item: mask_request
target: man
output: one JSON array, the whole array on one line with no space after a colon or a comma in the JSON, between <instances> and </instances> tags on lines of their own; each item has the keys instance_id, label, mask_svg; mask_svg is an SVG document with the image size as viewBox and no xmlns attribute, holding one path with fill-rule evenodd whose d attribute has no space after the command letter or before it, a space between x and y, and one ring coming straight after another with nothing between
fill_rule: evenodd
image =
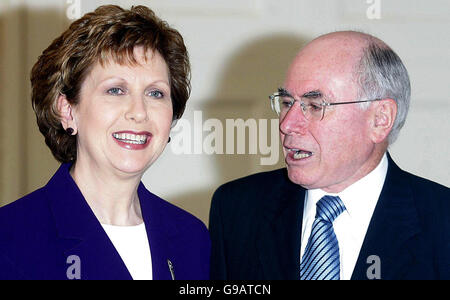
<instances>
[{"instance_id":1,"label":"man","mask_svg":"<svg viewBox=\"0 0 450 300\"><path fill-rule=\"evenodd\" d=\"M387 148L396 138L405 120L410 100L410 85L407 72L399 57L382 41L372 36L357 32L336 32L316 38L299 52L288 71L284 87L270 97L272 106L280 118L280 134L287 168L253 175L223 185L214 193L210 215L210 229L213 245L211 267L211 279L450 279L450 189L403 171L395 164L387 152Z\"/></svg>"}]
</instances>

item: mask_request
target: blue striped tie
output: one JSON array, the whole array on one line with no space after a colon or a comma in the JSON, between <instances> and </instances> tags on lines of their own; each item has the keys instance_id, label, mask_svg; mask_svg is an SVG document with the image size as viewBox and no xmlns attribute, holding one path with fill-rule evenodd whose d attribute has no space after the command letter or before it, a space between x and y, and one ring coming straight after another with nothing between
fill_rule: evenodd
<instances>
[{"instance_id":1,"label":"blue striped tie","mask_svg":"<svg viewBox=\"0 0 450 300\"><path fill-rule=\"evenodd\" d=\"M300 280L340 280L340 274L339 245L333 227L333 222L346 208L342 201L339 197L329 196L323 196L317 203L317 209L315 219L312 226L312 230L300 266Z\"/></svg>"}]
</instances>

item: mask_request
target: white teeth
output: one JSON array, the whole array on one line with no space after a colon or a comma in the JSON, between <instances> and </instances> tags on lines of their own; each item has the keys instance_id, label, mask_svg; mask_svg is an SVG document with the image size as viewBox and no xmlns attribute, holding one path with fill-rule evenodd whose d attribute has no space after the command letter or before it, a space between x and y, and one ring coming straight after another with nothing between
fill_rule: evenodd
<instances>
[{"instance_id":1,"label":"white teeth","mask_svg":"<svg viewBox=\"0 0 450 300\"><path fill-rule=\"evenodd\" d=\"M145 135L136 135L127 133L123 133L119 134L114 133L113 136L115 138L121 141L122 142L133 144L145 144L145 143L147 140L147 136Z\"/></svg>"},{"instance_id":2,"label":"white teeth","mask_svg":"<svg viewBox=\"0 0 450 300\"><path fill-rule=\"evenodd\" d=\"M307 153L296 152L293 157L295 158L293 159L301 159L306 158L311 156L313 154Z\"/></svg>"},{"instance_id":3,"label":"white teeth","mask_svg":"<svg viewBox=\"0 0 450 300\"><path fill-rule=\"evenodd\" d=\"M296 159L302 159L307 158L313 155L313 153L312 152L304 151L297 149L290 149L288 150L294 152L293 158Z\"/></svg>"}]
</instances>

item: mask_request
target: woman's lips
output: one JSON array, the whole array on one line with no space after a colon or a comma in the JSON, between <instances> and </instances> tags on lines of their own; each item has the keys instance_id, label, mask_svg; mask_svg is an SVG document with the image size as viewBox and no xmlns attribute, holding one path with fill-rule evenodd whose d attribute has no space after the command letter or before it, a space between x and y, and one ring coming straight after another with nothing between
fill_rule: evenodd
<instances>
[{"instance_id":1,"label":"woman's lips","mask_svg":"<svg viewBox=\"0 0 450 300\"><path fill-rule=\"evenodd\" d=\"M152 137L151 133L147 131L142 131L138 132L132 131L118 131L120 132L115 132L111 135L115 141L119 146L129 150L141 150L146 148L149 144Z\"/></svg>"}]
</instances>

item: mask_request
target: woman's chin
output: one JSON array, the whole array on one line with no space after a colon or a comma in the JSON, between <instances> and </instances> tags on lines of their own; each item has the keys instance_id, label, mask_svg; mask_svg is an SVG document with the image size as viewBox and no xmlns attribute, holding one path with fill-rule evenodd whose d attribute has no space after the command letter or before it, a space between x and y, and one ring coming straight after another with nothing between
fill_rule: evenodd
<instances>
[{"instance_id":1,"label":"woman's chin","mask_svg":"<svg viewBox=\"0 0 450 300\"><path fill-rule=\"evenodd\" d=\"M115 169L122 173L132 175L142 175L146 170L149 166L149 162L133 161L128 161L130 162L125 162L115 163L114 165Z\"/></svg>"}]
</instances>

